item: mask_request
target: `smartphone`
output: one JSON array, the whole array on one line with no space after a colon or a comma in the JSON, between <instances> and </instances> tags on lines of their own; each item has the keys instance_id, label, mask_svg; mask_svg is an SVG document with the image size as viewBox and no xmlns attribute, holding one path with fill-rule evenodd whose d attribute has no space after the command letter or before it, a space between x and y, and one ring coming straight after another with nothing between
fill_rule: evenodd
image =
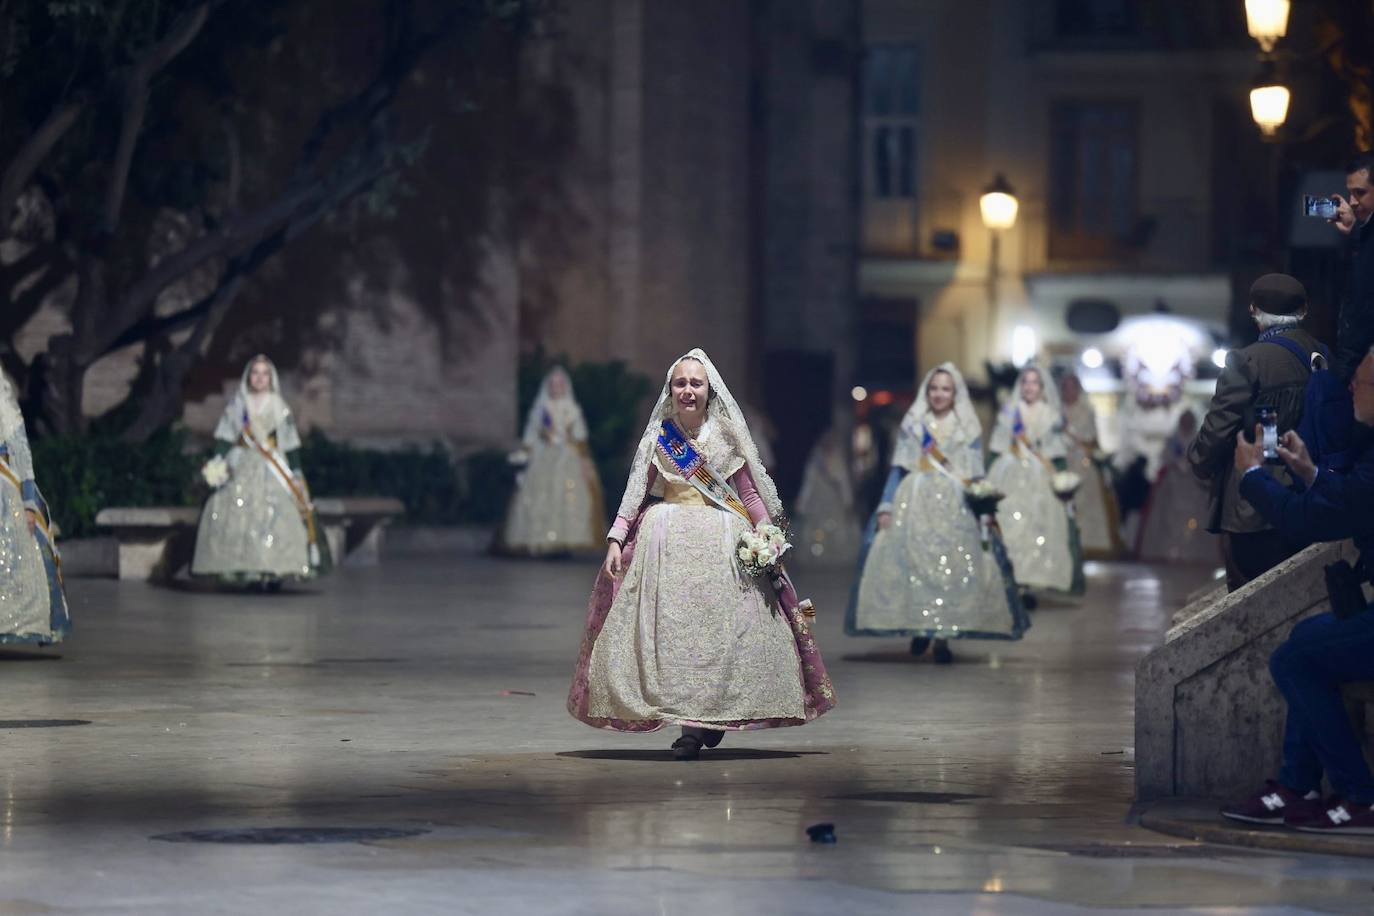
<instances>
[{"instance_id":1,"label":"smartphone","mask_svg":"<svg viewBox=\"0 0 1374 916\"><path fill-rule=\"evenodd\" d=\"M1303 211L1304 215L1328 220L1336 217L1338 210L1338 203L1330 197L1316 197L1309 195L1303 195Z\"/></svg>"},{"instance_id":2,"label":"smartphone","mask_svg":"<svg viewBox=\"0 0 1374 916\"><path fill-rule=\"evenodd\" d=\"M1262 428L1262 436L1263 456L1266 462L1279 462L1278 447L1277 414L1275 407L1258 407L1255 417Z\"/></svg>"}]
</instances>

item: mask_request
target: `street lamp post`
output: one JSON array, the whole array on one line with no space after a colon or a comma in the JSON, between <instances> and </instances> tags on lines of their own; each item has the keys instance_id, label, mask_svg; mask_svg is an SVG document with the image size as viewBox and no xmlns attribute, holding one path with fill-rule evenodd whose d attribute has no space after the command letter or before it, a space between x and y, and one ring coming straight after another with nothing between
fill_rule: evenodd
<instances>
[{"instance_id":1,"label":"street lamp post","mask_svg":"<svg viewBox=\"0 0 1374 916\"><path fill-rule=\"evenodd\" d=\"M1012 228L1015 224L1019 208L1019 203L1010 184L1002 174L998 173L991 184L984 189L979 201L982 220L991 234L990 259L987 284L988 290L988 325L987 338L988 362L991 366L995 349L999 302L997 288L1000 233Z\"/></svg>"},{"instance_id":2,"label":"street lamp post","mask_svg":"<svg viewBox=\"0 0 1374 916\"><path fill-rule=\"evenodd\" d=\"M1262 64L1260 72L1252 85L1250 96L1252 118L1260 128L1266 139L1274 139L1287 118L1291 95L1289 88L1284 84L1272 62L1267 61Z\"/></svg>"}]
</instances>

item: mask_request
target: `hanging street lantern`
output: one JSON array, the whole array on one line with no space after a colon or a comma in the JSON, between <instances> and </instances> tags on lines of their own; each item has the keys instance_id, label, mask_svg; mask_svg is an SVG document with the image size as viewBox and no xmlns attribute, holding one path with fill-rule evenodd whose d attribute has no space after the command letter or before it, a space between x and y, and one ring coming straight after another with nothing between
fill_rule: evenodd
<instances>
[{"instance_id":1,"label":"hanging street lantern","mask_svg":"<svg viewBox=\"0 0 1374 916\"><path fill-rule=\"evenodd\" d=\"M1272 51L1279 40L1285 38L1291 6L1290 0L1245 0L1245 8L1248 32L1259 44L1263 52L1268 53Z\"/></svg>"},{"instance_id":2,"label":"hanging street lantern","mask_svg":"<svg viewBox=\"0 0 1374 916\"><path fill-rule=\"evenodd\" d=\"M999 173L980 197L980 211L985 226L991 230L1008 230L1014 226L1019 208L1019 204L1012 188L1003 175Z\"/></svg>"},{"instance_id":3,"label":"hanging street lantern","mask_svg":"<svg viewBox=\"0 0 1374 916\"><path fill-rule=\"evenodd\" d=\"M1250 93L1250 105L1253 119L1267 138L1275 137L1279 129L1286 121L1291 97L1290 90L1279 77L1277 70L1271 62L1264 62L1259 73L1253 83Z\"/></svg>"}]
</instances>

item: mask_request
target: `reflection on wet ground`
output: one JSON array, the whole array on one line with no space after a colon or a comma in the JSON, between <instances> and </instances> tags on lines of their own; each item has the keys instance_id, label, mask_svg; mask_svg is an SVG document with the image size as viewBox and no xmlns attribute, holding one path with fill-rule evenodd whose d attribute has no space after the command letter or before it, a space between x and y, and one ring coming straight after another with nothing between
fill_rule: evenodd
<instances>
[{"instance_id":1,"label":"reflection on wet ground","mask_svg":"<svg viewBox=\"0 0 1374 916\"><path fill-rule=\"evenodd\" d=\"M455 559L395 561L375 570L347 570L290 597L198 593L103 581L71 583L79 631L60 661L35 666L0 657L7 701L0 839L0 913L378 912L431 913L1058 913L1105 906L1123 911L1198 908L1219 912L1371 912L1374 892L1367 861L1261 852L1179 841L1130 825L1133 673L1136 660L1160 639L1171 611L1206 578L1206 570L1099 564L1082 605L1043 604L1022 643L955 643L956 665L911 659L901 641L850 640L839 632L848 573L800 569L797 578L822 610L817 629L841 702L835 712L804 728L734 734L694 765L669 759L670 732L634 737L588 729L562 710L594 564ZM14 724L42 719L90 721L78 728L14 728ZM833 822L838 843L812 844L805 828Z\"/></svg>"}]
</instances>

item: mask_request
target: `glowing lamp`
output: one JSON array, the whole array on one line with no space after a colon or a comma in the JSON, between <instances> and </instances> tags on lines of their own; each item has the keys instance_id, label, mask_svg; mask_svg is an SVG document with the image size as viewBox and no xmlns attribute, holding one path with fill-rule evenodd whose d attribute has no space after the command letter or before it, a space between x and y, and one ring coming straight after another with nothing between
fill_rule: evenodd
<instances>
[{"instance_id":1,"label":"glowing lamp","mask_svg":"<svg viewBox=\"0 0 1374 916\"><path fill-rule=\"evenodd\" d=\"M1019 204L1012 188L1003 175L999 173L980 197L980 211L985 226L992 230L1008 230L1014 226L1019 208Z\"/></svg>"},{"instance_id":2,"label":"glowing lamp","mask_svg":"<svg viewBox=\"0 0 1374 916\"><path fill-rule=\"evenodd\" d=\"M1248 32L1259 44L1262 50L1267 53L1273 50L1277 42L1286 35L1291 6L1290 0L1246 0L1245 8Z\"/></svg>"},{"instance_id":3,"label":"glowing lamp","mask_svg":"<svg viewBox=\"0 0 1374 916\"><path fill-rule=\"evenodd\" d=\"M1214 365L1218 368L1225 368L1228 354L1228 350L1224 348L1218 348L1214 350L1211 358Z\"/></svg>"},{"instance_id":4,"label":"glowing lamp","mask_svg":"<svg viewBox=\"0 0 1374 916\"><path fill-rule=\"evenodd\" d=\"M1088 348L1081 354L1081 361L1084 366L1089 369L1096 369L1101 368L1104 364L1104 357L1101 351L1096 348Z\"/></svg>"},{"instance_id":5,"label":"glowing lamp","mask_svg":"<svg viewBox=\"0 0 1374 916\"><path fill-rule=\"evenodd\" d=\"M867 389L862 386L854 386L851 391L851 396L855 402L861 402L867 399L868 395Z\"/></svg>"}]
</instances>

